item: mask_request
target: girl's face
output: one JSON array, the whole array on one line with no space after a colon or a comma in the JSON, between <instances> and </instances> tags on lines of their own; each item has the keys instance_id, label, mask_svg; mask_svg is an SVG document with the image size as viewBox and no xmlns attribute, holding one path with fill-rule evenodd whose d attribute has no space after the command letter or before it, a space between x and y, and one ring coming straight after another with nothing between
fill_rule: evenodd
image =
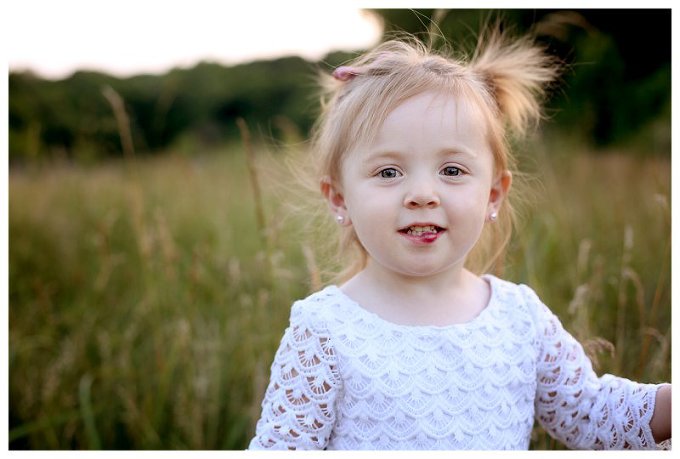
<instances>
[{"instance_id":1,"label":"girl's face","mask_svg":"<svg viewBox=\"0 0 680 459\"><path fill-rule=\"evenodd\" d=\"M359 240L369 255L369 266L386 274L419 277L461 272L467 256L479 238L488 216L498 208L510 185L509 172L494 177L494 160L485 136L486 124L478 113L449 95L430 91L408 99L389 114L372 143L357 146L348 153L343 163L340 188L326 187L325 193L334 212L345 217L345 222L352 225Z\"/></svg>"}]
</instances>

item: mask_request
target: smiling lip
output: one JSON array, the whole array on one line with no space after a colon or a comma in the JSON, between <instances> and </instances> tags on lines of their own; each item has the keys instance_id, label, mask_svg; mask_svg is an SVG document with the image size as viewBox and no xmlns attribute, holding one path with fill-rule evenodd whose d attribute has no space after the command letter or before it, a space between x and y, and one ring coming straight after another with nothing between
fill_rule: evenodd
<instances>
[{"instance_id":1,"label":"smiling lip","mask_svg":"<svg viewBox=\"0 0 680 459\"><path fill-rule=\"evenodd\" d=\"M430 244L436 241L446 230L446 229L435 224L431 223L417 223L401 228L398 232L403 235L408 239L418 244Z\"/></svg>"}]
</instances>

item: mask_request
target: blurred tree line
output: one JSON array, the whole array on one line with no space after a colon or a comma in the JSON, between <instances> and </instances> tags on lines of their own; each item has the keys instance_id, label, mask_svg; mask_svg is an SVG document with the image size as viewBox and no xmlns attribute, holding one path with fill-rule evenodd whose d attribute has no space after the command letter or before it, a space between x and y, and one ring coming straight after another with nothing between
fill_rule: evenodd
<instances>
[{"instance_id":1,"label":"blurred tree line","mask_svg":"<svg viewBox=\"0 0 680 459\"><path fill-rule=\"evenodd\" d=\"M188 69L174 69L163 75L141 75L128 78L117 78L103 73L80 71L62 80L47 80L29 72L9 72L9 148L10 164L54 156L80 160L89 160L121 155L121 141L113 110L103 95L104 88L110 87L124 99L136 150L142 153L162 152L185 141L203 147L239 138L235 120L240 116L272 140L306 135L318 113L314 78L318 70L327 71L355 55L347 52L334 52L315 64L296 57L254 62L230 67L205 62ZM595 146L625 144L641 137L649 146L648 153L668 152L670 147L671 77L671 10L474 10L369 10L383 20L385 36L396 30L419 34L438 27L438 31L456 46L461 41L470 50L479 27L500 17L503 25L519 32L533 30L539 39L569 66L550 102L551 128L578 134Z\"/></svg>"}]
</instances>

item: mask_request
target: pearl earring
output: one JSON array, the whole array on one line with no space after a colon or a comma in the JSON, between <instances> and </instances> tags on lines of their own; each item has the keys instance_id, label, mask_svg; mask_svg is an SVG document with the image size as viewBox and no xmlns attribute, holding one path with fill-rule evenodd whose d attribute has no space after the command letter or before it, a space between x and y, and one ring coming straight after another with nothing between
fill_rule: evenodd
<instances>
[{"instance_id":1,"label":"pearl earring","mask_svg":"<svg viewBox=\"0 0 680 459\"><path fill-rule=\"evenodd\" d=\"M336 218L337 223L341 225L344 224L345 220L345 217L341 215L337 215Z\"/></svg>"},{"instance_id":2,"label":"pearl earring","mask_svg":"<svg viewBox=\"0 0 680 459\"><path fill-rule=\"evenodd\" d=\"M497 220L498 215L497 212L493 211L489 216L489 220L493 222Z\"/></svg>"}]
</instances>

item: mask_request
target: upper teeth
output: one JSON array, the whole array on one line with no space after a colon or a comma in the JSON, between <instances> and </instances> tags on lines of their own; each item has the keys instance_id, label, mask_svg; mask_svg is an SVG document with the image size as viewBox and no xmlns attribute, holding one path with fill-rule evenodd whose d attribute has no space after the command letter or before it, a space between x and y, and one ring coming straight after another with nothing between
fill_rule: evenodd
<instances>
[{"instance_id":1,"label":"upper teeth","mask_svg":"<svg viewBox=\"0 0 680 459\"><path fill-rule=\"evenodd\" d=\"M428 233L437 232L436 226L432 225L428 225L430 226L410 226L407 233L411 235L420 235L424 233Z\"/></svg>"}]
</instances>

